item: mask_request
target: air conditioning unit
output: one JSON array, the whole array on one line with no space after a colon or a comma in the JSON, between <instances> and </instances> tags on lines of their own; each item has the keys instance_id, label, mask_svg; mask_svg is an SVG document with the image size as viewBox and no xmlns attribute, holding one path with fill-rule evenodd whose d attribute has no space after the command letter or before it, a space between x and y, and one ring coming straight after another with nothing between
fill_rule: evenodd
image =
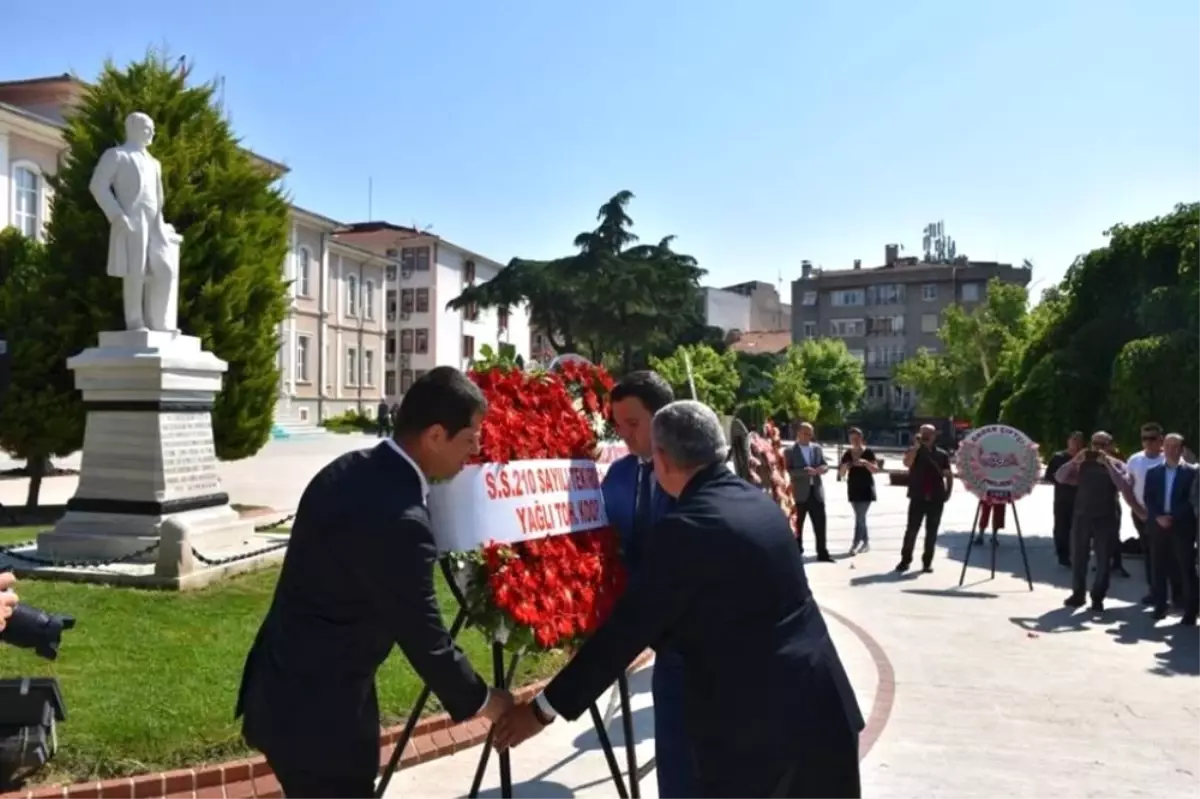
<instances>
[{"instance_id":1,"label":"air conditioning unit","mask_svg":"<svg viewBox=\"0 0 1200 799\"><path fill-rule=\"evenodd\" d=\"M400 365L404 368L410 367L411 362L411 355L407 353L401 353L400 358Z\"/></svg>"},{"instance_id":2,"label":"air conditioning unit","mask_svg":"<svg viewBox=\"0 0 1200 799\"><path fill-rule=\"evenodd\" d=\"M392 266L388 266L386 270L386 280L390 282L396 280L396 267Z\"/></svg>"},{"instance_id":3,"label":"air conditioning unit","mask_svg":"<svg viewBox=\"0 0 1200 799\"><path fill-rule=\"evenodd\" d=\"M386 353L385 358L388 363L394 363L396 359L396 355L394 351L389 353Z\"/></svg>"},{"instance_id":4,"label":"air conditioning unit","mask_svg":"<svg viewBox=\"0 0 1200 799\"><path fill-rule=\"evenodd\" d=\"M410 268L403 268L401 271L401 278L406 280L412 278L413 270Z\"/></svg>"},{"instance_id":5,"label":"air conditioning unit","mask_svg":"<svg viewBox=\"0 0 1200 799\"><path fill-rule=\"evenodd\" d=\"M387 314L387 322L395 322L397 314L393 311L389 311Z\"/></svg>"},{"instance_id":6,"label":"air conditioning unit","mask_svg":"<svg viewBox=\"0 0 1200 799\"><path fill-rule=\"evenodd\" d=\"M411 316L411 313L407 311L402 311L399 317L403 320L409 320Z\"/></svg>"}]
</instances>

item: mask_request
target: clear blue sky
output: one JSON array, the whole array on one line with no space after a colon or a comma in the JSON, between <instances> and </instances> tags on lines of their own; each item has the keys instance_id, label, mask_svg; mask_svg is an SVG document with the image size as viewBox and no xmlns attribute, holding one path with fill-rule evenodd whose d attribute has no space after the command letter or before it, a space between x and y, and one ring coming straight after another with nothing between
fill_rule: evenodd
<instances>
[{"instance_id":1,"label":"clear blue sky","mask_svg":"<svg viewBox=\"0 0 1200 799\"><path fill-rule=\"evenodd\" d=\"M17 78L73 71L92 77L106 57L127 63L155 44L191 58L200 77L225 76L227 107L247 146L294 168L287 182L298 204L344 221L368 217L368 179L373 178L373 217L432 226L435 233L499 260L567 254L574 234L592 226L597 207L619 189L633 190L636 231L649 241L669 233L710 272L709 283L796 278L802 258L833 268L880 262L885 242L897 241L917 252L924 224L939 218L971 258L1035 262L1035 281L1057 281L1076 254L1103 243L1101 232L1113 222L1145 219L1200 196L1200 75L1197 58L1200 6L1195 0L890 1L536 0L286 2L282 0L207 0L175 4L125 0L4 2L0 77Z\"/></svg>"}]
</instances>

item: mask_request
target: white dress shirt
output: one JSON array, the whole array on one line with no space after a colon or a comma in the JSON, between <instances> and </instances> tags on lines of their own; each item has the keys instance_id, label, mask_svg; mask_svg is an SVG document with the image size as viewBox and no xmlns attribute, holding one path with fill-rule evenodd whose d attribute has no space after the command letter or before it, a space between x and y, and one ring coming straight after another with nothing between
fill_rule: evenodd
<instances>
[{"instance_id":1,"label":"white dress shirt","mask_svg":"<svg viewBox=\"0 0 1200 799\"><path fill-rule=\"evenodd\" d=\"M1134 479L1134 494L1139 503L1144 507L1144 496L1146 477L1149 470L1164 463L1165 458L1162 453L1152 457L1147 455L1144 451L1131 455L1126 464L1127 471Z\"/></svg>"}]
</instances>

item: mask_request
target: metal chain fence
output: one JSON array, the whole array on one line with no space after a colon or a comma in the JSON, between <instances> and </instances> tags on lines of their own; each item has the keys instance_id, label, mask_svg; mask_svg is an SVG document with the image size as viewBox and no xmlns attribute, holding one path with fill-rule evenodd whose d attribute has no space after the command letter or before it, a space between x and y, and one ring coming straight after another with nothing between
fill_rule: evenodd
<instances>
[{"instance_id":1,"label":"metal chain fence","mask_svg":"<svg viewBox=\"0 0 1200 799\"><path fill-rule=\"evenodd\" d=\"M57 560L44 558L17 551L36 545L36 538L27 541L0 547L0 557L44 567L63 568L101 568L124 564L141 558L155 551L161 545L156 542L140 550L107 560ZM253 551L221 558L208 558L192 546L192 556L209 567L226 565L285 548L289 544L286 540L273 543ZM256 533L269 532L290 523L296 517L292 514L280 520L253 528Z\"/></svg>"}]
</instances>

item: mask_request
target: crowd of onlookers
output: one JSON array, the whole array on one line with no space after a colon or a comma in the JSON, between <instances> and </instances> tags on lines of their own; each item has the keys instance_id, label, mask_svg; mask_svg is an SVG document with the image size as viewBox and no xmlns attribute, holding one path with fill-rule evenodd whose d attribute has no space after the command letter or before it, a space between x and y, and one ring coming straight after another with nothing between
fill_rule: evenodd
<instances>
[{"instance_id":1,"label":"crowd of onlookers","mask_svg":"<svg viewBox=\"0 0 1200 799\"><path fill-rule=\"evenodd\" d=\"M1197 536L1200 484L1195 459L1178 433L1165 433L1160 425L1150 422L1140 428L1142 449L1124 461L1115 450L1111 434L1098 430L1088 440L1081 431L1070 435L1066 448L1050 457L1043 479L1054 485L1054 544L1059 564L1072 570L1072 591L1064 604L1074 608L1087 604L1089 562L1096 562L1090 590L1091 610L1103 611L1112 575L1127 577L1120 534L1124 501L1138 536L1131 549L1143 557L1147 592L1143 599L1157 621L1166 617L1172 607L1181 613L1183 625L1196 625L1200 594L1197 565ZM818 562L833 561L827 543L824 476L833 469L846 484L847 497L856 517L850 555L869 550L868 511L876 497L875 478L882 464L856 427L849 430L849 445L834 468L814 438L811 424L795 424L795 443L785 453L796 505L800 551L804 551L805 523L810 520ZM912 567L917 534L925 526L921 570L930 573L943 509L954 489L952 454L937 445L937 430L928 424L920 429L915 444L903 455L909 505L898 573ZM977 527L980 542L990 525L994 546L1005 521L1005 504L981 502Z\"/></svg>"}]
</instances>

